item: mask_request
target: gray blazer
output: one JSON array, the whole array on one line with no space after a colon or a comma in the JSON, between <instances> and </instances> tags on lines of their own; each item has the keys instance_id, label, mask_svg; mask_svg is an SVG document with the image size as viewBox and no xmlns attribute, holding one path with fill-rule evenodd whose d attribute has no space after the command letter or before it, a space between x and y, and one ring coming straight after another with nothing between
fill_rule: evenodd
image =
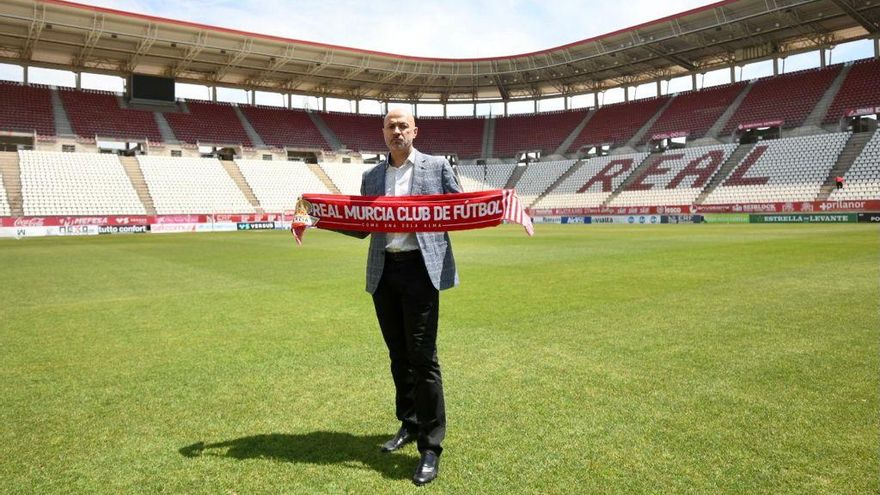
<instances>
[{"instance_id":1,"label":"gray blazer","mask_svg":"<svg viewBox=\"0 0 880 495\"><path fill-rule=\"evenodd\" d=\"M426 267L433 285L439 290L443 290L458 285L458 277L448 234L444 232L418 232L416 236ZM450 164L445 158L423 154L415 150L411 195L441 194L463 192ZM374 294L382 275L385 258L386 234L381 232L373 232L371 236L366 271L366 291ZM385 194L385 177L388 161L382 161L376 166L366 171L362 176L361 195L368 196L380 196ZM363 232L358 234L349 233L362 238L370 234Z\"/></svg>"}]
</instances>

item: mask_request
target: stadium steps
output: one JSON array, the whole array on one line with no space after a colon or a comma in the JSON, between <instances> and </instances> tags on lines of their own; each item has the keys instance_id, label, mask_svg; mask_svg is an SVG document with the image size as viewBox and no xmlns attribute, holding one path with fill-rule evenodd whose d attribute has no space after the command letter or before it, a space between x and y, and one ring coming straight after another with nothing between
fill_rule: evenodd
<instances>
[{"instance_id":1,"label":"stadium steps","mask_svg":"<svg viewBox=\"0 0 880 495\"><path fill-rule=\"evenodd\" d=\"M170 125L161 112L155 111L157 112L153 112L154 117L163 140L163 142L170 144L180 144L176 137L173 130Z\"/></svg>"},{"instance_id":2,"label":"stadium steps","mask_svg":"<svg viewBox=\"0 0 880 495\"><path fill-rule=\"evenodd\" d=\"M63 105L58 89L54 87L50 91L56 135L62 137L74 137L75 135L71 124Z\"/></svg>"},{"instance_id":3,"label":"stadium steps","mask_svg":"<svg viewBox=\"0 0 880 495\"><path fill-rule=\"evenodd\" d=\"M219 160L220 163L232 179L248 201L255 209L256 213L265 213L265 210L261 206L249 184L247 182L237 165L234 161L223 160Z\"/></svg>"},{"instance_id":4,"label":"stadium steps","mask_svg":"<svg viewBox=\"0 0 880 495\"><path fill-rule=\"evenodd\" d=\"M873 135L872 131L852 134L837 159L828 176L822 186L817 197L817 201L827 201L836 186L836 176L845 176L854 162L862 152L866 145Z\"/></svg>"},{"instance_id":5,"label":"stadium steps","mask_svg":"<svg viewBox=\"0 0 880 495\"><path fill-rule=\"evenodd\" d=\"M564 155L580 134L583 129L597 112L596 108L589 110L582 121L578 124L554 152L557 155Z\"/></svg>"},{"instance_id":6,"label":"stadium steps","mask_svg":"<svg viewBox=\"0 0 880 495\"><path fill-rule=\"evenodd\" d=\"M334 194L341 194L341 190L337 187L323 169L317 164L308 163L307 165L314 175L319 178L324 185Z\"/></svg>"},{"instance_id":7,"label":"stadium steps","mask_svg":"<svg viewBox=\"0 0 880 495\"><path fill-rule=\"evenodd\" d=\"M157 214L153 200L151 196L142 171L136 158L130 157L120 156L119 159L135 190L148 215L155 215Z\"/></svg>"},{"instance_id":8,"label":"stadium steps","mask_svg":"<svg viewBox=\"0 0 880 495\"><path fill-rule=\"evenodd\" d=\"M258 132L257 132L238 106L234 104L233 108L246 133L254 146L258 148L266 148L267 146Z\"/></svg>"},{"instance_id":9,"label":"stadium steps","mask_svg":"<svg viewBox=\"0 0 880 495\"><path fill-rule=\"evenodd\" d=\"M651 118L647 120L629 140L625 145L624 148L630 148L631 152L637 152L636 148L643 140L644 136L665 111L676 99L678 95L674 95L668 99Z\"/></svg>"},{"instance_id":10,"label":"stadium steps","mask_svg":"<svg viewBox=\"0 0 880 495\"><path fill-rule=\"evenodd\" d=\"M830 107L844 82L853 65L845 65L811 112L803 122L802 127L820 127Z\"/></svg>"},{"instance_id":11,"label":"stadium steps","mask_svg":"<svg viewBox=\"0 0 880 495\"><path fill-rule=\"evenodd\" d=\"M337 151L345 148L345 146L336 135L318 114L307 110L306 113L325 140L330 146L332 150Z\"/></svg>"},{"instance_id":12,"label":"stadium steps","mask_svg":"<svg viewBox=\"0 0 880 495\"><path fill-rule=\"evenodd\" d=\"M555 181L529 205L526 207L533 207L546 196L556 189L556 187L563 183L567 178L580 169L583 164L586 163L587 159L581 159L574 163ZM524 169L527 167L521 167Z\"/></svg>"},{"instance_id":13,"label":"stadium steps","mask_svg":"<svg viewBox=\"0 0 880 495\"><path fill-rule=\"evenodd\" d=\"M719 118L717 122L708 130L705 137L718 138L721 132L737 110L748 94L753 86L754 82L753 80L745 86L741 92Z\"/></svg>"},{"instance_id":14,"label":"stadium steps","mask_svg":"<svg viewBox=\"0 0 880 495\"><path fill-rule=\"evenodd\" d=\"M483 132L482 153L482 157L487 158L492 158L494 151L496 120L490 117L485 120Z\"/></svg>"},{"instance_id":15,"label":"stadium steps","mask_svg":"<svg viewBox=\"0 0 880 495\"><path fill-rule=\"evenodd\" d=\"M607 197L601 206L606 207L627 187L637 179L646 170L650 163L653 163L652 157L661 156L658 154L648 154L643 160L627 177L620 185L620 186Z\"/></svg>"},{"instance_id":16,"label":"stadium steps","mask_svg":"<svg viewBox=\"0 0 880 495\"><path fill-rule=\"evenodd\" d=\"M507 189L515 189L515 187L526 170L528 166L516 166L513 171L504 188Z\"/></svg>"},{"instance_id":17,"label":"stadium steps","mask_svg":"<svg viewBox=\"0 0 880 495\"><path fill-rule=\"evenodd\" d=\"M701 204L708 196L722 181L728 177L735 167L741 163L742 161L754 147L754 144L740 144L730 155L725 163L721 166L694 201L695 206Z\"/></svg>"},{"instance_id":18,"label":"stadium steps","mask_svg":"<svg viewBox=\"0 0 880 495\"><path fill-rule=\"evenodd\" d=\"M23 205L19 157L17 152L0 152L0 174L2 174L3 185L5 186L7 200L9 204L11 216L23 216Z\"/></svg>"}]
</instances>

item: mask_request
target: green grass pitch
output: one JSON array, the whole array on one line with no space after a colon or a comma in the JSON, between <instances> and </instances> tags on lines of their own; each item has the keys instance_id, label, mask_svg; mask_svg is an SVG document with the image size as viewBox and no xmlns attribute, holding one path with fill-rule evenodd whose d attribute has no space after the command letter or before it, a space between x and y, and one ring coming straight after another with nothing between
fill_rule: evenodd
<instances>
[{"instance_id":1,"label":"green grass pitch","mask_svg":"<svg viewBox=\"0 0 880 495\"><path fill-rule=\"evenodd\" d=\"M0 493L268 493L385 493L526 494L619 493L878 494L880 423L880 232L871 225L815 225L563 226L539 225L532 239L515 226L452 234L462 285L442 294L439 346L447 399L448 433L438 481L418 489L408 481L418 457L412 444L399 453L380 455L377 447L396 430L387 357L364 286L366 242L322 231L310 231L300 248L283 232L3 240L0 249Z\"/></svg>"}]
</instances>

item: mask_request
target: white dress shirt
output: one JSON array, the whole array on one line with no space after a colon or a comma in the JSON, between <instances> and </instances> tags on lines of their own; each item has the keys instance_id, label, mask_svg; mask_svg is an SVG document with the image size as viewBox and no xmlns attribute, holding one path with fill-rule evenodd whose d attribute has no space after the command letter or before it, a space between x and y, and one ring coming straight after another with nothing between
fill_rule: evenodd
<instances>
[{"instance_id":1,"label":"white dress shirt","mask_svg":"<svg viewBox=\"0 0 880 495\"><path fill-rule=\"evenodd\" d=\"M411 148L411 151L405 162L401 166L395 167L390 165L391 155L388 156L389 164L386 168L385 179L385 196L406 196L410 194L412 188L415 152L415 148ZM398 252L418 250L419 248L415 233L396 233L390 232L386 234L386 251L394 252Z\"/></svg>"}]
</instances>

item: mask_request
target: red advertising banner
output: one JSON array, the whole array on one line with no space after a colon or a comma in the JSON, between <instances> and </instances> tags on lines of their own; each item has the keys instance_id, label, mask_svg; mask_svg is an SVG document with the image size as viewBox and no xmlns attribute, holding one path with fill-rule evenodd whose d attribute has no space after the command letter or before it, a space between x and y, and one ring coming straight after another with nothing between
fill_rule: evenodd
<instances>
[{"instance_id":1,"label":"red advertising banner","mask_svg":"<svg viewBox=\"0 0 880 495\"><path fill-rule=\"evenodd\" d=\"M188 224L222 222L236 223L243 222L280 221L283 215L274 213L265 213L263 214L216 214L212 215L196 214L162 215L112 215L90 216L64 216L0 217L0 226L7 227L34 227L95 225L100 226L116 226L162 224Z\"/></svg>"},{"instance_id":2,"label":"red advertising banner","mask_svg":"<svg viewBox=\"0 0 880 495\"><path fill-rule=\"evenodd\" d=\"M784 125L784 120L768 120L766 121L753 122L741 124L740 123L737 127L738 130L747 130L756 128L769 127L776 127Z\"/></svg>"},{"instance_id":3,"label":"red advertising banner","mask_svg":"<svg viewBox=\"0 0 880 495\"><path fill-rule=\"evenodd\" d=\"M880 114L880 106L868 106L870 107L865 107L850 109L846 110L845 115L847 118L851 117L862 116L867 115Z\"/></svg>"},{"instance_id":4,"label":"red advertising banner","mask_svg":"<svg viewBox=\"0 0 880 495\"><path fill-rule=\"evenodd\" d=\"M658 140L685 137L689 136L690 131L675 131L671 132L659 133L652 135L652 140Z\"/></svg>"},{"instance_id":5,"label":"red advertising banner","mask_svg":"<svg viewBox=\"0 0 880 495\"><path fill-rule=\"evenodd\" d=\"M880 200L848 200L846 201L825 201L791 202L762 203L740 204L700 205L695 207L697 213L791 213L834 212L857 212L880 211Z\"/></svg>"},{"instance_id":6,"label":"red advertising banner","mask_svg":"<svg viewBox=\"0 0 880 495\"><path fill-rule=\"evenodd\" d=\"M533 216L567 216L590 215L659 215L669 214L674 215L695 213L693 205L672 205L670 206L644 206L622 207L597 207L575 208L530 209L526 211Z\"/></svg>"}]
</instances>

